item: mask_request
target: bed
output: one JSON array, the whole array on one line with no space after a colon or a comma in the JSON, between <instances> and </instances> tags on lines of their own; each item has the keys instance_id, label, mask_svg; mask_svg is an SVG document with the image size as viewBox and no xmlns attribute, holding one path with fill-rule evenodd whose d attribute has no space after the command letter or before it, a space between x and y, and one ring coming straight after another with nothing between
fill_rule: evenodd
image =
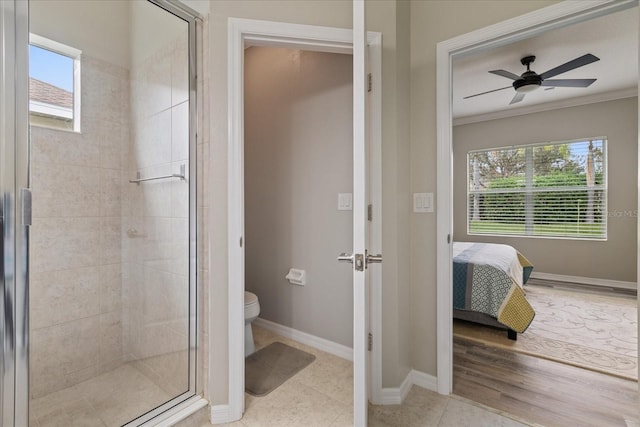
<instances>
[{"instance_id":1,"label":"bed","mask_svg":"<svg viewBox=\"0 0 640 427\"><path fill-rule=\"evenodd\" d=\"M527 281L533 269L532 264L514 248L508 245L484 243L454 242L453 247L453 318L460 319L508 330L508 337L513 340L517 339L517 334L526 331L536 313L526 299L523 286Z\"/></svg>"}]
</instances>

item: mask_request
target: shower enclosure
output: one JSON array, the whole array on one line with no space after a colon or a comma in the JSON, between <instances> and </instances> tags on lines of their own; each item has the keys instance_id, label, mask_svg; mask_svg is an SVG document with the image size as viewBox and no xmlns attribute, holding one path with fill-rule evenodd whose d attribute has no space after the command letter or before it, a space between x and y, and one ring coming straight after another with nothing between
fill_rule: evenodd
<instances>
[{"instance_id":1,"label":"shower enclosure","mask_svg":"<svg viewBox=\"0 0 640 427\"><path fill-rule=\"evenodd\" d=\"M0 426L142 425L198 394L196 328L196 97L195 82L197 14L178 2L161 0L135 1L115 0L97 1L0 1L0 20L2 24L0 177L2 233L1 273L3 279L0 305L3 343L0 399L2 412Z\"/></svg>"}]
</instances>

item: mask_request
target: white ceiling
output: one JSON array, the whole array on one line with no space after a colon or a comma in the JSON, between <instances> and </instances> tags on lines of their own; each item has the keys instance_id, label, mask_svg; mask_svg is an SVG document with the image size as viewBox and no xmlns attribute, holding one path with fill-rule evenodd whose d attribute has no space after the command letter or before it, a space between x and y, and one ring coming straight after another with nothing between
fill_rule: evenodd
<instances>
[{"instance_id":1,"label":"white ceiling","mask_svg":"<svg viewBox=\"0 0 640 427\"><path fill-rule=\"evenodd\" d=\"M638 75L638 8L634 7L602 17L547 32L535 37L490 50L486 50L454 59L453 64L453 117L458 122L467 122L526 113L535 110L547 109L637 95ZM489 70L504 69L520 76L527 69L519 61L524 56L535 55L536 59L530 68L539 74L588 53L597 56L601 60L554 77L553 79L598 78L589 88L554 88L546 91L544 86L526 95L523 101L513 105L508 105L516 91L512 88L467 99L463 97L512 85L513 80L488 73Z\"/></svg>"}]
</instances>

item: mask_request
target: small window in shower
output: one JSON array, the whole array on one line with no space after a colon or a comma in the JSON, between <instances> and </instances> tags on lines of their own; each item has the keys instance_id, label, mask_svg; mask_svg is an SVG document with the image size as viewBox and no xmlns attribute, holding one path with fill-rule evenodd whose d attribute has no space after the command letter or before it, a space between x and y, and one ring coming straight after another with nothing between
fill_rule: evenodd
<instances>
[{"instance_id":1,"label":"small window in shower","mask_svg":"<svg viewBox=\"0 0 640 427\"><path fill-rule=\"evenodd\" d=\"M80 61L81 51L66 45L31 33L29 51L29 95L30 125L80 132Z\"/></svg>"}]
</instances>

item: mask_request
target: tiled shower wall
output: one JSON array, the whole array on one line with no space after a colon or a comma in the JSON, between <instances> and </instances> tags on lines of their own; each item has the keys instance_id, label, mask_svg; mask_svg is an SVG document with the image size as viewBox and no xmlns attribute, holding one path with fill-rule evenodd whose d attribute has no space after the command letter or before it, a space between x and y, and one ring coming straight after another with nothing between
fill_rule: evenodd
<instances>
[{"instance_id":1,"label":"tiled shower wall","mask_svg":"<svg viewBox=\"0 0 640 427\"><path fill-rule=\"evenodd\" d=\"M128 182L139 172L142 177L179 173L181 164L189 174L188 95L188 46L186 34L127 70L86 55L82 56L82 133L35 127L31 128L32 160L33 221L30 252L31 272L30 313L31 347L30 394L36 398L73 385L130 362L172 395L185 391L188 385L188 304L189 182L175 178L134 184ZM204 130L198 148L201 182L208 152L208 132ZM206 198L199 197L198 208L202 218L206 217ZM206 259L206 237L201 233L200 260ZM199 261L200 282L207 278L207 265ZM205 194L203 184L198 190L199 195ZM204 232L204 222L200 222L200 233Z\"/></svg>"},{"instance_id":2,"label":"tiled shower wall","mask_svg":"<svg viewBox=\"0 0 640 427\"><path fill-rule=\"evenodd\" d=\"M125 184L123 211L123 287L125 335L124 346L125 360L135 362L135 366L167 392L175 395L188 389L189 275L189 181L176 178L169 178L134 184ZM180 173L181 164L189 172L188 42L185 34L131 67L131 112L132 136L128 154L128 177L134 178L138 172L142 178Z\"/></svg>"},{"instance_id":3,"label":"tiled shower wall","mask_svg":"<svg viewBox=\"0 0 640 427\"><path fill-rule=\"evenodd\" d=\"M33 225L31 229L30 266L30 302L31 360L30 393L34 398L65 388L117 367L122 363L121 236L121 183L125 150L129 143L129 78L127 70L85 55L82 59L82 132L78 133L35 127L31 128L31 186L33 193Z\"/></svg>"}]
</instances>

